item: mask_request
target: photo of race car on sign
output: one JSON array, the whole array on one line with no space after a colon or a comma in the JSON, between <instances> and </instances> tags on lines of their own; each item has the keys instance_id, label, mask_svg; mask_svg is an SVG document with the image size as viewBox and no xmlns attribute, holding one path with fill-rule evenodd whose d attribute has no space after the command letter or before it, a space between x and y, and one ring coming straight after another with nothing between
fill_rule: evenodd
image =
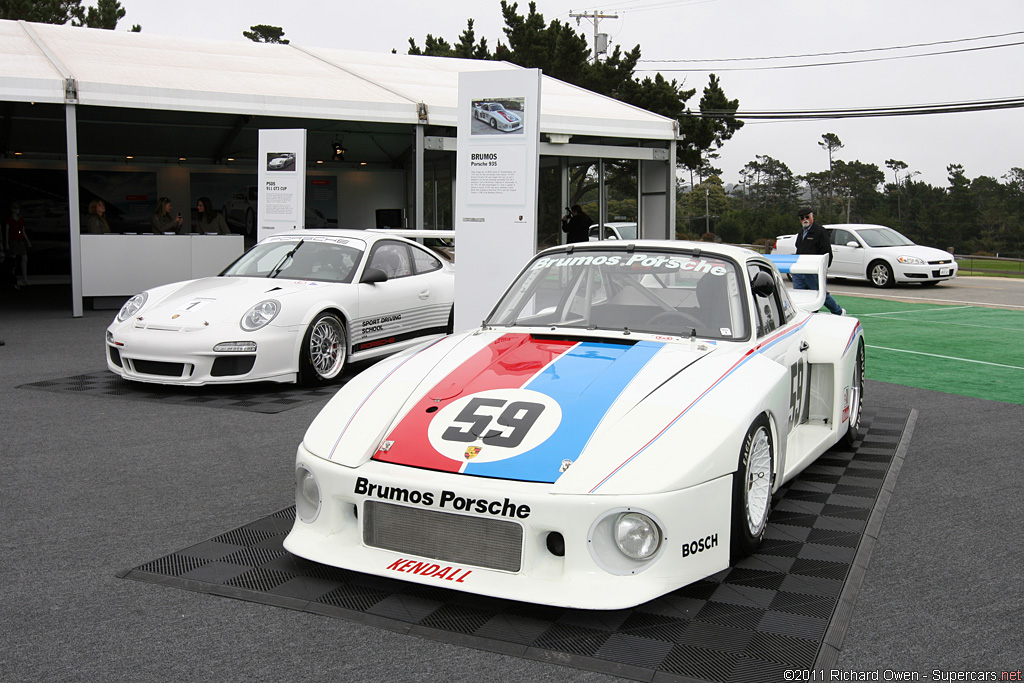
<instances>
[{"instance_id":1,"label":"photo of race car on sign","mask_svg":"<svg viewBox=\"0 0 1024 683\"><path fill-rule=\"evenodd\" d=\"M296 520L283 545L291 553L321 564L490 596L572 608L617 609L637 605L722 570L757 549L766 528L773 493L833 445L858 439L863 391L865 344L857 318L818 314L824 291L789 291L772 259L739 247L702 243L611 240L554 247L534 256L479 327L423 343L377 363L346 383L309 426L296 455ZM784 271L824 272L824 257L784 257Z\"/></svg>"},{"instance_id":2,"label":"photo of race car on sign","mask_svg":"<svg viewBox=\"0 0 1024 683\"><path fill-rule=\"evenodd\" d=\"M472 105L471 135L485 135L503 133L512 133L519 134L523 133L525 102L523 97L506 97L484 100L473 100Z\"/></svg>"}]
</instances>

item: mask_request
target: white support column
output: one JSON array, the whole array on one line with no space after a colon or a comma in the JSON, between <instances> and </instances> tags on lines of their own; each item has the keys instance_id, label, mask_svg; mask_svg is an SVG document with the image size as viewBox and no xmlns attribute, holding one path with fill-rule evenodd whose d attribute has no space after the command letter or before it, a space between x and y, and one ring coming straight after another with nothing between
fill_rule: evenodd
<instances>
[{"instance_id":1,"label":"white support column","mask_svg":"<svg viewBox=\"0 0 1024 683\"><path fill-rule=\"evenodd\" d=\"M414 218L410 226L417 230L425 229L424 218L424 211L425 207L424 198L425 170L425 144L424 125L418 123L415 127L414 172L414 204L413 208Z\"/></svg>"},{"instance_id":2,"label":"white support column","mask_svg":"<svg viewBox=\"0 0 1024 683\"><path fill-rule=\"evenodd\" d=\"M67 160L68 194L70 250L72 294L72 317L83 317L82 266L80 227L78 160L76 104L69 102L65 104L66 116Z\"/></svg>"}]
</instances>

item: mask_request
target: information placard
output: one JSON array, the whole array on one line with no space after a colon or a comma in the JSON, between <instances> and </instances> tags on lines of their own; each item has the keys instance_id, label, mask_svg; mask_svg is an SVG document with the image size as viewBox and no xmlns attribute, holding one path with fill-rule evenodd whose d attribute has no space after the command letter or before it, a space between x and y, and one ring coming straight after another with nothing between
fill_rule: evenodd
<instances>
[{"instance_id":1,"label":"information placard","mask_svg":"<svg viewBox=\"0 0 1024 683\"><path fill-rule=\"evenodd\" d=\"M269 129L259 131L257 202L257 238L261 239L276 233L304 228L306 175L306 129Z\"/></svg>"}]
</instances>

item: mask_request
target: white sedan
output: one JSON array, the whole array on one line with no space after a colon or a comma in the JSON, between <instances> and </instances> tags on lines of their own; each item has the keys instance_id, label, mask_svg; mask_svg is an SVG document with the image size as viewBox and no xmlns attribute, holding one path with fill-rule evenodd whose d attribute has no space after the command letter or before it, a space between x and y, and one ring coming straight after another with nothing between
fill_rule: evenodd
<instances>
[{"instance_id":1,"label":"white sedan","mask_svg":"<svg viewBox=\"0 0 1024 683\"><path fill-rule=\"evenodd\" d=\"M574 608L615 609L636 605L717 572L756 550L765 531L773 493L838 441L857 439L863 392L865 340L856 318L810 313L822 306L824 291L788 292L772 260L743 248L700 243L615 240L553 247L529 262L480 327L437 340L383 360L346 383L308 428L296 457L296 519L283 547L312 561L356 571L491 596ZM824 258L788 257L787 269L824 274Z\"/></svg>"},{"instance_id":2,"label":"white sedan","mask_svg":"<svg viewBox=\"0 0 1024 683\"><path fill-rule=\"evenodd\" d=\"M957 276L958 266L953 255L944 250L918 245L897 231L885 226L866 224L839 224L824 226L830 236L833 259L827 276L865 280L879 288L890 287L897 283L919 283L925 285L934 285ZM796 235L784 235L777 238L773 254L794 254Z\"/></svg>"},{"instance_id":3,"label":"white sedan","mask_svg":"<svg viewBox=\"0 0 1024 683\"><path fill-rule=\"evenodd\" d=\"M165 285L137 294L125 303L106 332L107 368L120 376L134 381L191 386L261 381L318 384L338 379L347 362L383 356L451 332L454 297L454 267L415 242L396 236L360 230L306 230L266 237L217 276Z\"/></svg>"}]
</instances>

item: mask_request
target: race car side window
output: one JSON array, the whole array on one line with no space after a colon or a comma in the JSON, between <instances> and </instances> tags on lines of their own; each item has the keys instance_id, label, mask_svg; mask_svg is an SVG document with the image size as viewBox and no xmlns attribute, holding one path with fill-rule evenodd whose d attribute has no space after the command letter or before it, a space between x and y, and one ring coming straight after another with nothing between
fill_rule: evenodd
<instances>
[{"instance_id":1,"label":"race car side window","mask_svg":"<svg viewBox=\"0 0 1024 683\"><path fill-rule=\"evenodd\" d=\"M768 335L789 319L785 317L780 301L777 295L778 286L775 291L764 296L753 294L756 322L756 333L759 338ZM774 279L770 270L752 263L748 268L748 275L751 279L760 271L766 272ZM789 309L793 308L790 302Z\"/></svg>"},{"instance_id":2,"label":"race car side window","mask_svg":"<svg viewBox=\"0 0 1024 683\"><path fill-rule=\"evenodd\" d=\"M386 273L389 279L393 279L412 275L412 265L408 245L399 242L390 240L383 240L374 245L370 258L368 267L379 269Z\"/></svg>"}]
</instances>

